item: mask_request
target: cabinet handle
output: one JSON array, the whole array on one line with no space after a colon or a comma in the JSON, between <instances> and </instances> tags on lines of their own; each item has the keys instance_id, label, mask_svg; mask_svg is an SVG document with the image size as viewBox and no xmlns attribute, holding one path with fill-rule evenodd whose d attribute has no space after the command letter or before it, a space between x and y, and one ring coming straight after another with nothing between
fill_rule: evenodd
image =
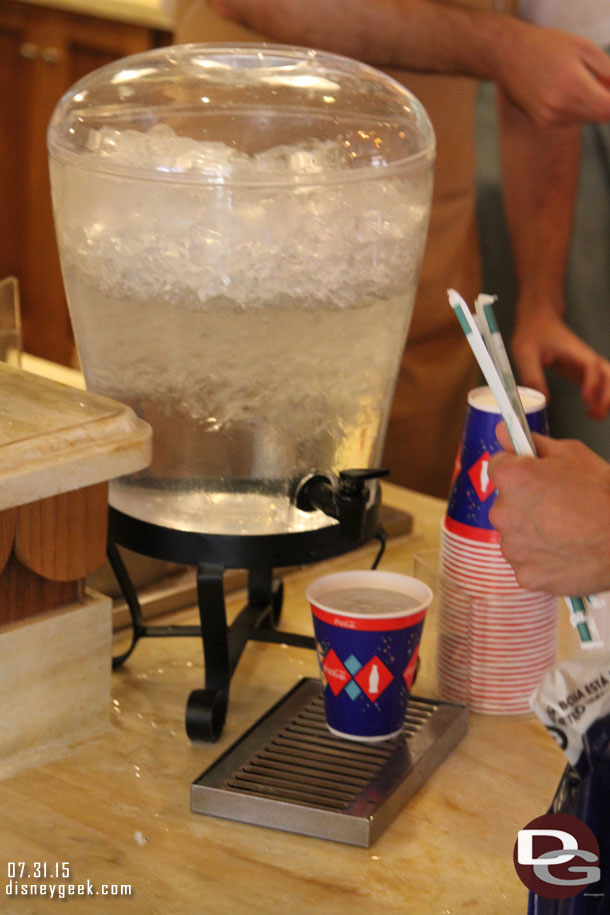
<instances>
[{"instance_id":1,"label":"cabinet handle","mask_svg":"<svg viewBox=\"0 0 610 915\"><path fill-rule=\"evenodd\" d=\"M57 64L61 58L61 54L60 50L56 47L52 46L48 46L43 49L42 53L42 57L45 62L51 64Z\"/></svg>"},{"instance_id":2,"label":"cabinet handle","mask_svg":"<svg viewBox=\"0 0 610 915\"><path fill-rule=\"evenodd\" d=\"M38 57L39 51L38 47L32 42L24 42L20 47L19 52L21 57L27 59L34 59Z\"/></svg>"}]
</instances>

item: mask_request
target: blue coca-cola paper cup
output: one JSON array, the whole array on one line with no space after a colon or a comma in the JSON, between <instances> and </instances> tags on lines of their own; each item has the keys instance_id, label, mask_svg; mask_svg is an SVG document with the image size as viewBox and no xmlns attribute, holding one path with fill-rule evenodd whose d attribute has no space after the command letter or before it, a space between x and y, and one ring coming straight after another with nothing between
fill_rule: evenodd
<instances>
[{"instance_id":1,"label":"blue coca-cola paper cup","mask_svg":"<svg viewBox=\"0 0 610 915\"><path fill-rule=\"evenodd\" d=\"M403 729L409 696L415 673L421 634L427 609L432 599L431 588L417 579L395 573L368 570L333 573L315 580L306 591L311 607L324 697L327 726L332 733L350 740L376 742L396 736Z\"/></svg>"},{"instance_id":2,"label":"blue coca-cola paper cup","mask_svg":"<svg viewBox=\"0 0 610 915\"><path fill-rule=\"evenodd\" d=\"M470 391L463 434L455 465L454 472L449 494L445 526L451 532L469 539L492 542L499 541L499 535L489 520L489 511L496 499L496 491L488 476L488 467L491 456L501 449L496 437L495 429L502 418L494 396L488 387L480 387ZM546 400L543 394L531 388L518 387L529 427L533 432L548 434Z\"/></svg>"}]
</instances>

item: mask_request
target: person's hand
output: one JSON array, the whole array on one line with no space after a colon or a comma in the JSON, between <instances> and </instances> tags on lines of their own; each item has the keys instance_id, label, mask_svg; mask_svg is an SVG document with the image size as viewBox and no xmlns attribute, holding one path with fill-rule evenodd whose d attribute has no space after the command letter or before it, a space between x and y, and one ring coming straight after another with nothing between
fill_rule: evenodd
<instances>
[{"instance_id":1,"label":"person's hand","mask_svg":"<svg viewBox=\"0 0 610 915\"><path fill-rule=\"evenodd\" d=\"M552 309L529 308L521 305L517 308L519 315L511 341L510 348L523 385L537 389L548 397L548 389L544 374L545 367L551 367L564 377L580 387L583 401L591 418L604 420L610 412L610 363L569 329L559 314Z\"/></svg>"},{"instance_id":2,"label":"person's hand","mask_svg":"<svg viewBox=\"0 0 610 915\"><path fill-rule=\"evenodd\" d=\"M525 588L567 595L587 594L610 589L610 465L579 441L557 440L534 434L538 457L517 456L509 451L496 453L490 461L489 475L498 493L489 515L490 520L500 533L502 554L514 569L518 582ZM502 423L497 430L498 441L505 448L512 448L505 428Z\"/></svg>"},{"instance_id":3,"label":"person's hand","mask_svg":"<svg viewBox=\"0 0 610 915\"><path fill-rule=\"evenodd\" d=\"M560 30L540 27L514 20L497 29L496 68L495 79L519 107L541 126L557 126L592 121L601 123L610 120L610 59L606 53L587 39Z\"/></svg>"}]
</instances>

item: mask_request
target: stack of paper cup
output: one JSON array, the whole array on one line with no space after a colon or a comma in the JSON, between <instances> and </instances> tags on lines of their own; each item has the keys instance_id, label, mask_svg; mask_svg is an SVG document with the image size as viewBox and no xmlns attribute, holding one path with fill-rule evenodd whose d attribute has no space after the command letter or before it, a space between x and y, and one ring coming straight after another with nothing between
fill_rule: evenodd
<instances>
[{"instance_id":1,"label":"stack of paper cup","mask_svg":"<svg viewBox=\"0 0 610 915\"><path fill-rule=\"evenodd\" d=\"M465 427L441 533L438 594L439 628L437 655L439 683L446 698L466 702L473 711L501 714L530 712L529 698L544 673L555 662L557 631L557 598L547 594L529 591L520 587L511 568L500 552L499 535L489 521L489 510L496 496L487 472L490 456L499 449L494 430L501 417L495 399L487 387L470 391ZM546 433L545 399L541 393L526 388L519 388L528 422L533 431Z\"/></svg>"}]
</instances>

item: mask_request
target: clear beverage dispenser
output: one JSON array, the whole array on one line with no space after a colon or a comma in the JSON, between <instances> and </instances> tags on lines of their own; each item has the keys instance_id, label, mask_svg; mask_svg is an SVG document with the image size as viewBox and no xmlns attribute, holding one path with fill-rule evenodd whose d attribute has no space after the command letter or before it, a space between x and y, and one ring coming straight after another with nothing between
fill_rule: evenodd
<instances>
[{"instance_id":1,"label":"clear beverage dispenser","mask_svg":"<svg viewBox=\"0 0 610 915\"><path fill-rule=\"evenodd\" d=\"M293 47L185 45L146 52L105 66L79 81L57 105L48 132L53 205L63 274L75 336L88 388L128 404L153 427L154 455L150 468L111 483L110 505L137 519L186 531L245 535L309 531L330 523L323 511L300 509L296 495L303 480L320 471L331 476L347 468L371 468L379 463L398 368L408 329L427 230L433 174L434 135L424 108L404 87L370 67L334 55Z\"/></svg>"}]
</instances>

